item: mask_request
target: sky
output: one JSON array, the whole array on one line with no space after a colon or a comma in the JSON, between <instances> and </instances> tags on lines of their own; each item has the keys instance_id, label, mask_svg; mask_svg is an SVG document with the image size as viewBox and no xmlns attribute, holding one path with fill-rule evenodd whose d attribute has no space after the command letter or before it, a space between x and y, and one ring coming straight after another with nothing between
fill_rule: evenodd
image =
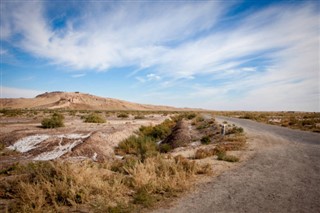
<instances>
[{"instance_id":1,"label":"sky","mask_svg":"<svg viewBox=\"0 0 320 213\"><path fill-rule=\"evenodd\" d=\"M32 1L0 0L0 18L1 98L34 97L40 93L54 91L82 92L100 96L148 104L201 108L213 110L300 111L320 111L320 77L319 58L320 6L319 1L269 0L234 1L230 0L220 1L83 1L62 0L50 1Z\"/></svg>"}]
</instances>

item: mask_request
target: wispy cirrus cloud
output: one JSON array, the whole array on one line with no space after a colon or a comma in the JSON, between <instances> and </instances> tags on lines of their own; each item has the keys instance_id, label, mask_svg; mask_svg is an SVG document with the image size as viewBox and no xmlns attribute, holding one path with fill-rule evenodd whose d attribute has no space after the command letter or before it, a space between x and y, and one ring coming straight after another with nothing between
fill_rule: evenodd
<instances>
[{"instance_id":1,"label":"wispy cirrus cloud","mask_svg":"<svg viewBox=\"0 0 320 213\"><path fill-rule=\"evenodd\" d=\"M161 77L160 76L153 73L150 73L145 76L136 76L135 79L137 80L141 83L143 83L153 81L157 81L161 80Z\"/></svg>"},{"instance_id":2,"label":"wispy cirrus cloud","mask_svg":"<svg viewBox=\"0 0 320 213\"><path fill-rule=\"evenodd\" d=\"M79 73L81 74L76 74L70 76L73 78L80 78L86 76L86 74L84 73Z\"/></svg>"},{"instance_id":3,"label":"wispy cirrus cloud","mask_svg":"<svg viewBox=\"0 0 320 213\"><path fill-rule=\"evenodd\" d=\"M0 48L0 55L4 55L8 54L8 50L3 48Z\"/></svg>"}]
</instances>

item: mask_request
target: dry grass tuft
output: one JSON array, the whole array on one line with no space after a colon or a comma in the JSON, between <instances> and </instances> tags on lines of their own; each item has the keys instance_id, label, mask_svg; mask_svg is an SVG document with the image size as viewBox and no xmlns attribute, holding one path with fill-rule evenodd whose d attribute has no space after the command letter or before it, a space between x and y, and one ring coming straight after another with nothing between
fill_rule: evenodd
<instances>
[{"instance_id":1,"label":"dry grass tuft","mask_svg":"<svg viewBox=\"0 0 320 213\"><path fill-rule=\"evenodd\" d=\"M246 138L245 134L241 133L236 133L238 134L229 135L224 138L224 143L220 145L227 151L235 151L240 150L244 148L246 143Z\"/></svg>"},{"instance_id":2,"label":"dry grass tuft","mask_svg":"<svg viewBox=\"0 0 320 213\"><path fill-rule=\"evenodd\" d=\"M197 159L201 159L209 157L215 155L216 153L215 149L211 148L213 149L198 149L195 153L194 158Z\"/></svg>"}]
</instances>

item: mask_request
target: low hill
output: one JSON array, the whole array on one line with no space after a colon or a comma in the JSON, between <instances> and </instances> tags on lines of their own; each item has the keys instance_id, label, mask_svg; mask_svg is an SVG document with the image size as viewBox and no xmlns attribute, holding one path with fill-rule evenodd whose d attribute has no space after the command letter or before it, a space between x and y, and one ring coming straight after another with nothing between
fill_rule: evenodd
<instances>
[{"instance_id":1,"label":"low hill","mask_svg":"<svg viewBox=\"0 0 320 213\"><path fill-rule=\"evenodd\" d=\"M172 107L166 106L161 106L141 104L110 98L105 98L88 94L77 92L49 92L38 95L34 98L10 98L0 99L0 108L25 109L23 108L36 109L65 109L88 110L143 110L148 111L152 110L163 111L186 110L186 109Z\"/></svg>"}]
</instances>

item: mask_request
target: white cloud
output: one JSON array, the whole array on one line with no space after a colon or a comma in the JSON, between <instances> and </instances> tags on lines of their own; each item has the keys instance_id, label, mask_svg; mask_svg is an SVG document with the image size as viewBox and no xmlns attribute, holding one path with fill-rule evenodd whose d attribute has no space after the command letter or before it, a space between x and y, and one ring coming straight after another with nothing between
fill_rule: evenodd
<instances>
[{"instance_id":1,"label":"white cloud","mask_svg":"<svg viewBox=\"0 0 320 213\"><path fill-rule=\"evenodd\" d=\"M78 78L86 76L86 74L84 73L79 73L81 74L76 74L70 76L73 78Z\"/></svg>"},{"instance_id":2,"label":"white cloud","mask_svg":"<svg viewBox=\"0 0 320 213\"><path fill-rule=\"evenodd\" d=\"M247 72L252 72L256 71L256 67L245 67L241 69L242 71Z\"/></svg>"},{"instance_id":3,"label":"white cloud","mask_svg":"<svg viewBox=\"0 0 320 213\"><path fill-rule=\"evenodd\" d=\"M147 79L152 81L153 80L159 80L162 78L160 76L153 73L151 73L147 75Z\"/></svg>"},{"instance_id":4,"label":"white cloud","mask_svg":"<svg viewBox=\"0 0 320 213\"><path fill-rule=\"evenodd\" d=\"M15 55L10 52L10 50L2 47L0 47L0 59L1 63L6 64L15 65L19 65L19 62L15 56ZM2 71L4 70L2 66ZM1 39L0 41L1 43Z\"/></svg>"},{"instance_id":5,"label":"white cloud","mask_svg":"<svg viewBox=\"0 0 320 213\"><path fill-rule=\"evenodd\" d=\"M0 51L1 58L3 54L4 55L8 54L8 50L1 48Z\"/></svg>"},{"instance_id":6,"label":"white cloud","mask_svg":"<svg viewBox=\"0 0 320 213\"><path fill-rule=\"evenodd\" d=\"M33 90L20 88L16 88L10 87L0 86L0 97L3 98L33 98L38 95L44 93L43 91Z\"/></svg>"},{"instance_id":7,"label":"white cloud","mask_svg":"<svg viewBox=\"0 0 320 213\"><path fill-rule=\"evenodd\" d=\"M147 81L143 78L138 76L134 78L136 79L141 83L145 83Z\"/></svg>"},{"instance_id":8,"label":"white cloud","mask_svg":"<svg viewBox=\"0 0 320 213\"><path fill-rule=\"evenodd\" d=\"M77 27L76 20L69 20L68 24L64 29L54 30L44 15L44 7L43 2L31 2L5 3L6 8L1 29L9 31L3 38L9 38L15 34L19 34L22 36L21 41L17 43L17 46L28 52L40 57L51 59L55 63L67 65L77 69L87 69L106 70L113 67L136 65L143 67L153 66L158 55L161 55L167 48L160 45L165 42L171 42L187 36L193 35L209 28L215 23L222 7L215 2L198 3L192 2L182 4L176 3L150 3L148 4L124 2L112 6L112 10L105 11L106 5L103 1L90 4L92 11L83 15L83 17L78 17L81 22L81 27Z\"/></svg>"},{"instance_id":9,"label":"white cloud","mask_svg":"<svg viewBox=\"0 0 320 213\"><path fill-rule=\"evenodd\" d=\"M161 80L161 77L160 76L153 73L149 73L151 74L148 74L144 77L140 76L136 76L135 79L139 81L140 83L144 83L153 81L157 81Z\"/></svg>"}]
</instances>

